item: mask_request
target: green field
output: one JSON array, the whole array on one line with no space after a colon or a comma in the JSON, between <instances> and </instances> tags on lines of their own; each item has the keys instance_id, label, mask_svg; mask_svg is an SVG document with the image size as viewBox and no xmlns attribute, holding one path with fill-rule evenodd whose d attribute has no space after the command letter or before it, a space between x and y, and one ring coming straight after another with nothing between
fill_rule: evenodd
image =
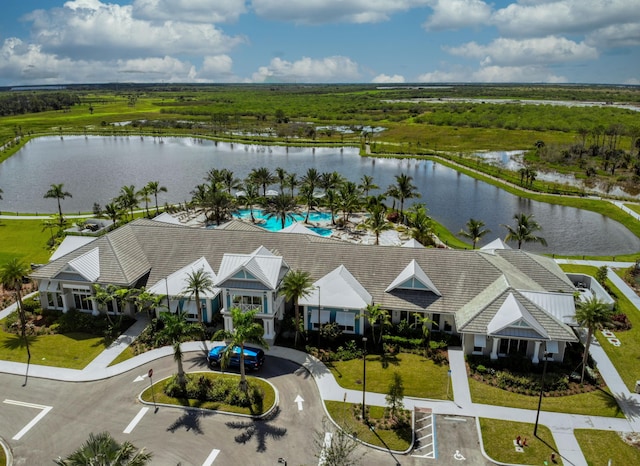
<instances>
[{"instance_id":1,"label":"green field","mask_svg":"<svg viewBox=\"0 0 640 466\"><path fill-rule=\"evenodd\" d=\"M45 247L50 234L48 230L43 230L43 226L42 221L34 220L8 220L0 219L0 236L2 239L0 242L0 264L3 264L16 257L28 264L31 263L46 263L52 253Z\"/></svg>"}]
</instances>

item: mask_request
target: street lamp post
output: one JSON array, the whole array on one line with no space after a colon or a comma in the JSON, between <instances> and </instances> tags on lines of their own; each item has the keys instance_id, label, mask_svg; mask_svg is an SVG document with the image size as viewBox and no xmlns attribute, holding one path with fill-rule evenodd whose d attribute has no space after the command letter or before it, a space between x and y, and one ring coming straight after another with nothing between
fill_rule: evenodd
<instances>
[{"instance_id":1,"label":"street lamp post","mask_svg":"<svg viewBox=\"0 0 640 466\"><path fill-rule=\"evenodd\" d=\"M537 436L537 431L539 420L540 413L541 409L541 405L544 389L544 384L547 366L547 356L548 354L546 350L546 341L545 346L543 354L544 361L543 365L543 369L541 381L541 385L538 404L535 424L534 429L534 436Z\"/></svg>"},{"instance_id":2,"label":"street lamp post","mask_svg":"<svg viewBox=\"0 0 640 466\"><path fill-rule=\"evenodd\" d=\"M365 404L366 388L366 362L367 348L366 350L367 337L363 337L362 339L364 347L363 354L363 383L362 406L362 417L363 421L366 421L366 409Z\"/></svg>"}]
</instances>

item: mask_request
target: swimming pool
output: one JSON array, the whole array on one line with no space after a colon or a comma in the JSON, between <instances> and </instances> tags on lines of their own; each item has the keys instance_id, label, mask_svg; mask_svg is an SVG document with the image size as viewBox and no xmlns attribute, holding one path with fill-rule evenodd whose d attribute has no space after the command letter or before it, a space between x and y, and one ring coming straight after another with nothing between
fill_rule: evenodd
<instances>
[{"instance_id":1,"label":"swimming pool","mask_svg":"<svg viewBox=\"0 0 640 466\"><path fill-rule=\"evenodd\" d=\"M265 222L258 223L259 226L270 231L280 231L282 228L280 219L274 217L268 218L261 209L253 209L254 219ZM331 214L327 212L311 212L309 218L309 222L331 222ZM308 226L309 229L324 237L331 236L332 230L328 228L318 227L312 227ZM295 222L303 222L305 218L305 214L293 214L294 220L290 218L286 218L285 227L289 226ZM251 215L249 209L240 209L233 217L244 219L250 219Z\"/></svg>"}]
</instances>

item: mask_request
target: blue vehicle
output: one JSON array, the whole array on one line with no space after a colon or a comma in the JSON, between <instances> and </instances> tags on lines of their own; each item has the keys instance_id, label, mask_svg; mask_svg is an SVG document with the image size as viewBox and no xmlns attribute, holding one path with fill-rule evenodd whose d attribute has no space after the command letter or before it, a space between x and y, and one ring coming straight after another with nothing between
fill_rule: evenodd
<instances>
[{"instance_id":1,"label":"blue vehicle","mask_svg":"<svg viewBox=\"0 0 640 466\"><path fill-rule=\"evenodd\" d=\"M264 364L265 357L264 350L257 348L244 346L244 360L245 368L257 370ZM216 346L211 349L207 357L208 362L210 367L220 366L220 361L223 357L223 353L227 348L227 346ZM232 351L228 364L228 367L240 367L240 346L235 346L229 351Z\"/></svg>"}]
</instances>

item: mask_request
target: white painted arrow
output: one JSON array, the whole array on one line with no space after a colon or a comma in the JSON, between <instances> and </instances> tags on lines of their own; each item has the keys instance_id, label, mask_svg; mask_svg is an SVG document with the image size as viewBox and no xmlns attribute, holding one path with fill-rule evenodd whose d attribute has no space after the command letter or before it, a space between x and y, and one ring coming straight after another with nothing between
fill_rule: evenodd
<instances>
[{"instance_id":1,"label":"white painted arrow","mask_svg":"<svg viewBox=\"0 0 640 466\"><path fill-rule=\"evenodd\" d=\"M304 402L303 398L299 395L295 398L294 402L297 403L299 412L300 411L303 410L303 406L302 403Z\"/></svg>"},{"instance_id":2,"label":"white painted arrow","mask_svg":"<svg viewBox=\"0 0 640 466\"><path fill-rule=\"evenodd\" d=\"M147 376L146 374L141 376L136 377L136 379L134 379L134 382L139 382L144 380Z\"/></svg>"}]
</instances>

